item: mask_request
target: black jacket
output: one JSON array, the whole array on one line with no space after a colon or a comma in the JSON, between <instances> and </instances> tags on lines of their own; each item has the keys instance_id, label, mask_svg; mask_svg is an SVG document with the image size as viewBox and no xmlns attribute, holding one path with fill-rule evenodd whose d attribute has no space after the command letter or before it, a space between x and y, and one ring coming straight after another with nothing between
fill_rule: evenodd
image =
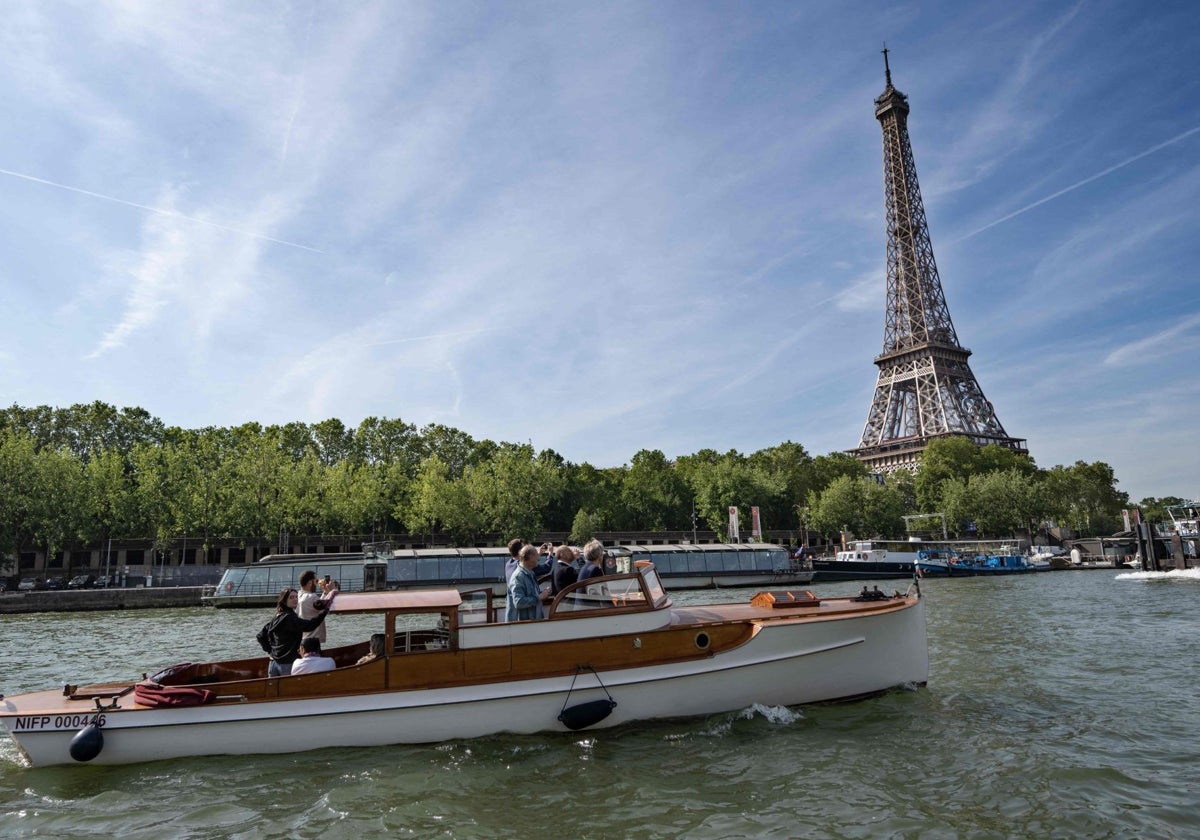
<instances>
[{"instance_id":1,"label":"black jacket","mask_svg":"<svg viewBox=\"0 0 1200 840\"><path fill-rule=\"evenodd\" d=\"M327 609L311 619L302 619L291 609L277 615L271 622L268 632L270 647L269 655L272 660L289 665L299 657L299 648L303 633L316 629L327 617Z\"/></svg>"},{"instance_id":2,"label":"black jacket","mask_svg":"<svg viewBox=\"0 0 1200 840\"><path fill-rule=\"evenodd\" d=\"M565 563L558 561L554 566L551 593L555 595L577 581L578 571L573 564Z\"/></svg>"}]
</instances>

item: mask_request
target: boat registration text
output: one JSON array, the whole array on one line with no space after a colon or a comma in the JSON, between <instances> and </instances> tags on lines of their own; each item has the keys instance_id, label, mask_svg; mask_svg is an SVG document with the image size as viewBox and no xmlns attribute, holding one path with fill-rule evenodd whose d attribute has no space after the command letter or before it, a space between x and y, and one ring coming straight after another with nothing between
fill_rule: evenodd
<instances>
[{"instance_id":1,"label":"boat registration text","mask_svg":"<svg viewBox=\"0 0 1200 840\"><path fill-rule=\"evenodd\" d=\"M103 728L105 722L105 716L92 713L79 714L47 715L20 716L12 719L12 731L45 730L69 730L78 729L94 723Z\"/></svg>"}]
</instances>

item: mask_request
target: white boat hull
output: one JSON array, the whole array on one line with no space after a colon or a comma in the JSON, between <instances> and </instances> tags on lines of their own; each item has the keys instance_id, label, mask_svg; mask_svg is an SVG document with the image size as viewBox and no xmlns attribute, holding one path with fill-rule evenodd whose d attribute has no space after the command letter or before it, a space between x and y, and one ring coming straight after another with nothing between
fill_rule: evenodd
<instances>
[{"instance_id":1,"label":"white boat hull","mask_svg":"<svg viewBox=\"0 0 1200 840\"><path fill-rule=\"evenodd\" d=\"M903 608L822 622L799 618L762 622L750 642L707 658L674 663L581 674L578 678L559 677L484 683L432 690L417 690L166 709L121 709L103 714L103 748L92 764L118 764L204 755L281 753L331 747L359 747L436 742L504 733L568 732L557 716L568 701L571 706L611 696L618 703L610 715L590 728L606 728L633 721L706 715L742 709L756 703L771 706L849 699L907 685L925 684L928 674L924 600L918 598ZM81 727L80 715L47 716L45 721L0 717L33 766L72 763L68 745ZM0 700L0 711L13 711L8 701Z\"/></svg>"}]
</instances>

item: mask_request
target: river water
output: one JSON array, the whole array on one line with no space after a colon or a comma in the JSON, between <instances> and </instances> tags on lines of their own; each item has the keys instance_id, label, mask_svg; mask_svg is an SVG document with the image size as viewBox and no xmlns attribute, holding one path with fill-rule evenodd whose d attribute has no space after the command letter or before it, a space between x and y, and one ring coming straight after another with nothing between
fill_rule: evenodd
<instances>
[{"instance_id":1,"label":"river water","mask_svg":"<svg viewBox=\"0 0 1200 840\"><path fill-rule=\"evenodd\" d=\"M10 739L0 736L0 836L147 838L424 837L469 838L822 838L1200 837L1200 717L1196 606L1200 581L1195 572L1140 576L1095 569L995 578L927 580L931 672L928 686L849 704L789 709L756 707L703 719L631 726L587 735L505 736L428 746L339 749L265 757L212 757L120 767L24 768ZM137 612L0 616L0 690L11 693L72 683L131 678L176 661L257 655L253 637L269 610L176 609ZM329 628L331 644L362 638L374 628L364 617L341 617ZM676 601L742 600L750 591L676 593ZM822 595L851 594L861 583L813 584Z\"/></svg>"}]
</instances>

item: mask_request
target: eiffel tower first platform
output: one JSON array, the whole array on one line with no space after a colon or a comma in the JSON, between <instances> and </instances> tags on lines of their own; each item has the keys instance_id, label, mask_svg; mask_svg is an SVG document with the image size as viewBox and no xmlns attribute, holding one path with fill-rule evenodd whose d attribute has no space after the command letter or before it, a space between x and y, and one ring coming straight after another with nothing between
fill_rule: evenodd
<instances>
[{"instance_id":1,"label":"eiffel tower first platform","mask_svg":"<svg viewBox=\"0 0 1200 840\"><path fill-rule=\"evenodd\" d=\"M893 87L886 47L884 53L886 89L875 101L876 115L882 126L887 236L887 295L883 351L874 361L879 369L873 400L859 446L849 451L873 472L886 473L901 469L916 470L925 447L934 439L965 435L979 446L994 444L1026 453L1025 440L1008 436L967 363L972 351L961 346L951 321L934 258L907 127L908 97Z\"/></svg>"}]
</instances>

